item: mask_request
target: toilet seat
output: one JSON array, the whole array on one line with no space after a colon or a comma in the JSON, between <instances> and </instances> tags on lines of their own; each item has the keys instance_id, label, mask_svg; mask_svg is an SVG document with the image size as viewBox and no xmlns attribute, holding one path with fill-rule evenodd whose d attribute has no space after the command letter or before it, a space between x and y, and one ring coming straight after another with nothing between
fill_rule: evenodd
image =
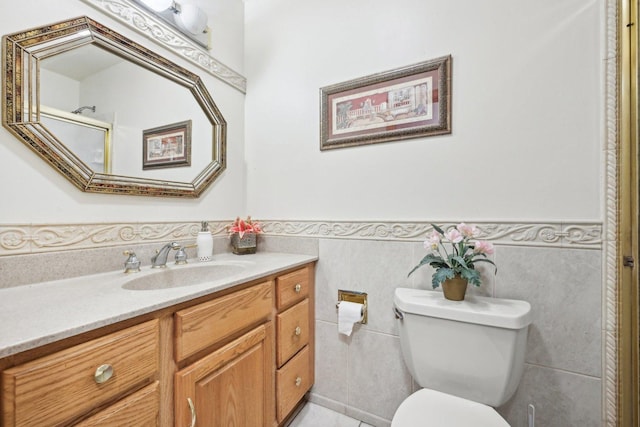
<instances>
[{"instance_id":1,"label":"toilet seat","mask_svg":"<svg viewBox=\"0 0 640 427\"><path fill-rule=\"evenodd\" d=\"M492 408L486 405L430 389L421 389L411 395L401 403L392 420L391 427L510 427L508 423Z\"/></svg>"}]
</instances>

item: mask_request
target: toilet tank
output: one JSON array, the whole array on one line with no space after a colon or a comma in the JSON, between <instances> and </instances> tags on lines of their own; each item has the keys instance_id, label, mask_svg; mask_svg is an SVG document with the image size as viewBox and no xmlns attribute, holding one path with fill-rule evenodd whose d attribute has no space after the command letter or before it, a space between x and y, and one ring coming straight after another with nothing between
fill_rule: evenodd
<instances>
[{"instance_id":1,"label":"toilet tank","mask_svg":"<svg viewBox=\"0 0 640 427\"><path fill-rule=\"evenodd\" d=\"M529 302L468 295L464 301L449 301L439 292L416 289L396 288L394 304L399 313L398 327L403 357L412 376L421 387L432 389L496 407L506 402L515 392L523 372L528 326L531 322L531 308Z\"/></svg>"}]
</instances>

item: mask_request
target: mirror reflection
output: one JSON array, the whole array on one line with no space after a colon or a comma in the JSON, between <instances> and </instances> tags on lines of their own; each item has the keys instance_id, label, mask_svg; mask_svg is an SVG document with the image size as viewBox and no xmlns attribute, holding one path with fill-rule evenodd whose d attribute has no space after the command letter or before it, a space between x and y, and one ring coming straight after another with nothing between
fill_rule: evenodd
<instances>
[{"instance_id":1,"label":"mirror reflection","mask_svg":"<svg viewBox=\"0 0 640 427\"><path fill-rule=\"evenodd\" d=\"M188 197L197 197L225 168L226 123L198 76L187 71L88 18L81 18L37 29L40 36L35 44L24 37L28 32L5 36L3 46L8 53L3 67L6 85L9 89L2 123L26 143L42 155L41 147L45 148L44 157L75 184L85 191ZM12 51L25 62L15 67L11 57ZM21 80L30 83L22 87L14 82Z\"/></svg>"},{"instance_id":2,"label":"mirror reflection","mask_svg":"<svg viewBox=\"0 0 640 427\"><path fill-rule=\"evenodd\" d=\"M71 113L103 122L112 125L111 144L111 170L95 170L120 175L190 182L212 159L212 128L203 111L187 89L95 45L86 45L42 60L40 64L40 106ZM143 131L150 129L192 119L191 140L203 142L193 146L191 166L160 169L143 169ZM77 154L77 143L70 147L72 141L80 141L67 135L80 132L81 125L70 121L62 122L63 132L59 129L52 132Z\"/></svg>"}]
</instances>

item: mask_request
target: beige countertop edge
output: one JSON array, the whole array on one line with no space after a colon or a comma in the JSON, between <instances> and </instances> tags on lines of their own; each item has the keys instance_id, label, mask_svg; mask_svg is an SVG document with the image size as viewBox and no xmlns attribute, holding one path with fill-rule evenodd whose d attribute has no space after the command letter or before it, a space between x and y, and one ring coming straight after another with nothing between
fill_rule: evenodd
<instances>
[{"instance_id":1,"label":"beige countertop edge","mask_svg":"<svg viewBox=\"0 0 640 427\"><path fill-rule=\"evenodd\" d=\"M130 290L122 288L123 284L135 277L154 274L151 270L127 276L121 271L0 289L0 358L6 357L102 327L184 302L263 277L271 275L315 261L318 256L265 252L252 255L239 256L231 254L214 255L213 261L228 262L245 262L251 265L242 272L231 277L200 284L159 290ZM194 264L205 265L195 260Z\"/></svg>"}]
</instances>

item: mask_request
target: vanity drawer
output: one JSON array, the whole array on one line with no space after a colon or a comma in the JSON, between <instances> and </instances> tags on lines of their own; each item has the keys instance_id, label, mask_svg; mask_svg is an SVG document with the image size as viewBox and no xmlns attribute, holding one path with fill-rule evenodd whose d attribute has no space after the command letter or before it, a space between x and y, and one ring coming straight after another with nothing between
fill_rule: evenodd
<instances>
[{"instance_id":1,"label":"vanity drawer","mask_svg":"<svg viewBox=\"0 0 640 427\"><path fill-rule=\"evenodd\" d=\"M309 290L310 286L309 277L310 272L308 267L280 276L276 280L276 299L277 307L279 310L287 307L305 298L309 295Z\"/></svg>"},{"instance_id":2,"label":"vanity drawer","mask_svg":"<svg viewBox=\"0 0 640 427\"><path fill-rule=\"evenodd\" d=\"M70 348L3 371L3 417L5 426L47 426L64 424L107 402L112 401L157 375L159 360L159 329L157 320L153 320ZM108 363L112 368L113 375L101 383L97 384L97 368Z\"/></svg>"},{"instance_id":3,"label":"vanity drawer","mask_svg":"<svg viewBox=\"0 0 640 427\"><path fill-rule=\"evenodd\" d=\"M299 402L312 385L312 378L309 354L309 347L307 346L294 357L283 367L277 371L277 414L278 422L281 422Z\"/></svg>"},{"instance_id":4,"label":"vanity drawer","mask_svg":"<svg viewBox=\"0 0 640 427\"><path fill-rule=\"evenodd\" d=\"M230 294L199 305L175 312L175 357L178 362L214 344L222 339L230 336L266 318L271 314L273 305L272 290L272 282L268 281Z\"/></svg>"},{"instance_id":5,"label":"vanity drawer","mask_svg":"<svg viewBox=\"0 0 640 427\"><path fill-rule=\"evenodd\" d=\"M277 339L277 366L280 367L303 347L309 343L309 300L306 299L276 316Z\"/></svg>"},{"instance_id":6,"label":"vanity drawer","mask_svg":"<svg viewBox=\"0 0 640 427\"><path fill-rule=\"evenodd\" d=\"M85 420L75 425L75 427L96 427L119 426L154 427L158 425L159 405L160 394L158 380L156 382L108 407L108 408Z\"/></svg>"}]
</instances>

